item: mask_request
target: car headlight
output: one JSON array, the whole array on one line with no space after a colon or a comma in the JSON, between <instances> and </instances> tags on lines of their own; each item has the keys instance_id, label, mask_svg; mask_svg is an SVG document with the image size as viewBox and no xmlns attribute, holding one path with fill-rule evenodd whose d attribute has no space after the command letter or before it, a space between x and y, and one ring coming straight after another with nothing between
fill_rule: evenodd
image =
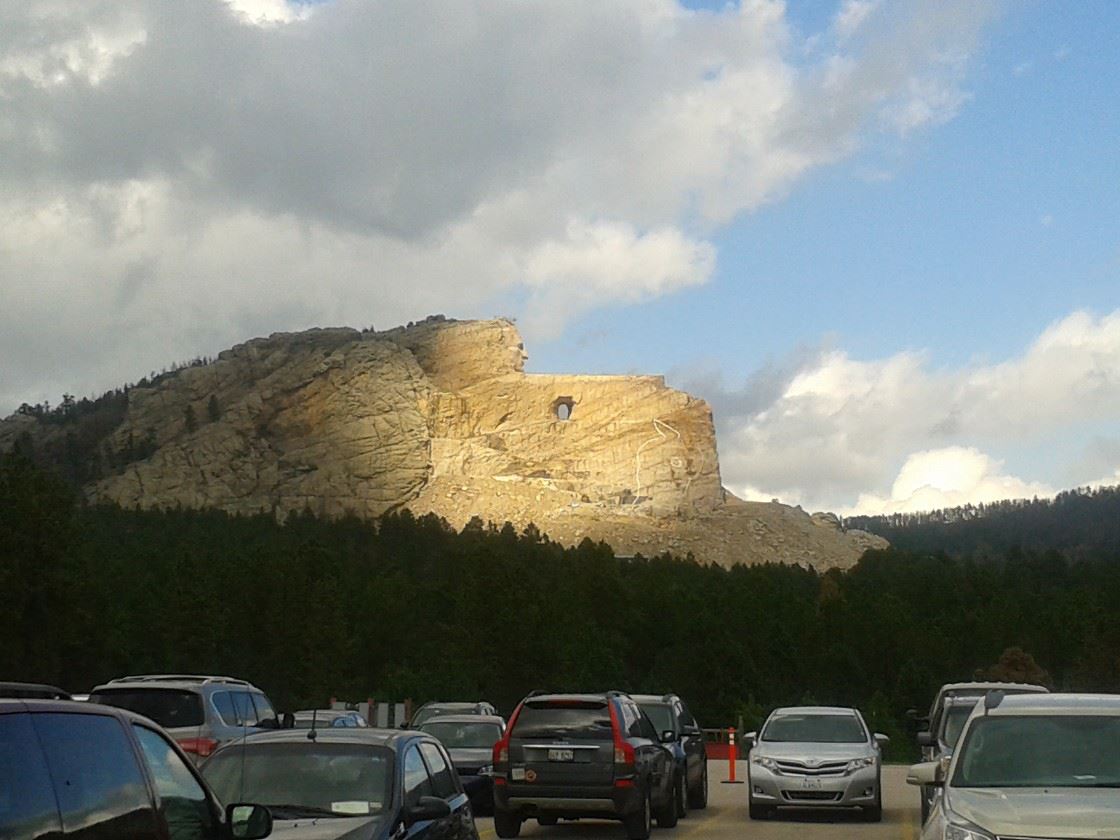
<instances>
[{"instance_id":1,"label":"car headlight","mask_svg":"<svg viewBox=\"0 0 1120 840\"><path fill-rule=\"evenodd\" d=\"M493 775L494 770L493 765L488 765L482 767L478 769L477 774L479 776L489 776Z\"/></svg>"},{"instance_id":2,"label":"car headlight","mask_svg":"<svg viewBox=\"0 0 1120 840\"><path fill-rule=\"evenodd\" d=\"M751 762L759 766L772 772L781 772L776 761L770 757L758 755L751 755Z\"/></svg>"},{"instance_id":3,"label":"car headlight","mask_svg":"<svg viewBox=\"0 0 1120 840\"><path fill-rule=\"evenodd\" d=\"M945 840L995 840L992 835L968 823L956 822L950 822L945 825L943 836ZM953 819L952 814L949 819Z\"/></svg>"},{"instance_id":4,"label":"car headlight","mask_svg":"<svg viewBox=\"0 0 1120 840\"><path fill-rule=\"evenodd\" d=\"M846 772L850 773L869 767L875 767L877 759L874 756L860 758L854 759L849 762L846 768Z\"/></svg>"}]
</instances>

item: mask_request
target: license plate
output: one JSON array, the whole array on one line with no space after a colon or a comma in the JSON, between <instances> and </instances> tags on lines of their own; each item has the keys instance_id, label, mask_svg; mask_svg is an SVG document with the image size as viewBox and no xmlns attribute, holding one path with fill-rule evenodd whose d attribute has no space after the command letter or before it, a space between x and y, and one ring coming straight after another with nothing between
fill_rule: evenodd
<instances>
[{"instance_id":1,"label":"license plate","mask_svg":"<svg viewBox=\"0 0 1120 840\"><path fill-rule=\"evenodd\" d=\"M802 780L802 789L813 790L817 790L821 789L821 780L818 778L807 777Z\"/></svg>"},{"instance_id":2,"label":"license plate","mask_svg":"<svg viewBox=\"0 0 1120 840\"><path fill-rule=\"evenodd\" d=\"M570 749L550 749L548 752L548 760L554 762L566 762L573 761L574 757L574 751Z\"/></svg>"}]
</instances>

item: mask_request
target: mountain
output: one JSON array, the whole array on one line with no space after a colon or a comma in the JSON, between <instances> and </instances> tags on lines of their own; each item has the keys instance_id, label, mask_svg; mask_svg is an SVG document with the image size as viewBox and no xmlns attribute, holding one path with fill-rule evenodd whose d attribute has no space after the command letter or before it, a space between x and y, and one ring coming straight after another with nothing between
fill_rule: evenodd
<instances>
[{"instance_id":1,"label":"mountain","mask_svg":"<svg viewBox=\"0 0 1120 840\"><path fill-rule=\"evenodd\" d=\"M807 514L796 507L743 502L722 489L712 413L706 402L666 386L661 376L526 375L524 342L509 320L455 321L436 316L416 324L381 332L339 328L272 334L93 401L68 398L57 408L27 406L0 423L0 451L18 447L72 478L91 501L143 507L217 508L237 513L271 512L281 517L307 509L330 517L351 513L372 518L406 507L416 514L435 513L460 529L473 518L536 527L559 542L606 541L621 555L667 551L725 565L773 561L825 568L852 566L867 548L886 546L885 539L842 527L835 516Z\"/></svg>"}]
</instances>

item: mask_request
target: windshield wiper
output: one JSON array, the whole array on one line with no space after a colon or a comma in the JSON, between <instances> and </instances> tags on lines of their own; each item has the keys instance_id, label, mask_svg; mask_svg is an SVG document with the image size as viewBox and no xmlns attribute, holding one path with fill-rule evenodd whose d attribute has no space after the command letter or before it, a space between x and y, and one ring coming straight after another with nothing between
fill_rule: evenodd
<instances>
[{"instance_id":1,"label":"windshield wiper","mask_svg":"<svg viewBox=\"0 0 1120 840\"><path fill-rule=\"evenodd\" d=\"M274 817L281 819L288 819L302 817L327 817L336 818L347 815L342 815L326 809L298 804L270 804L266 806L273 812ZM277 812L293 815L294 816L278 816Z\"/></svg>"}]
</instances>

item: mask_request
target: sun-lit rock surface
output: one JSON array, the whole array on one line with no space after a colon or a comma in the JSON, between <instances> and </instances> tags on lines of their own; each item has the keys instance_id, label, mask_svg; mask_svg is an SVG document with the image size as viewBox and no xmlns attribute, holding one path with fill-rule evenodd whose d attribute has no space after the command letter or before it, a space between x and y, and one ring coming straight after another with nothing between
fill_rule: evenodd
<instances>
[{"instance_id":1,"label":"sun-lit rock surface","mask_svg":"<svg viewBox=\"0 0 1120 840\"><path fill-rule=\"evenodd\" d=\"M667 387L660 376L598 376L525 374L525 351L517 328L507 320L460 322L437 318L384 332L324 329L252 340L228 350L210 364L184 369L150 386L130 390L125 420L107 437L107 450L120 451L144 437L154 452L87 486L89 498L143 506L219 507L230 511L287 513L308 508L318 513L375 516L406 506L418 513L437 512L459 528L473 517L523 527L532 522L557 541L605 540L623 554L672 551L712 562L801 562L821 568L852 565L865 548L885 544L871 535L843 531L836 520L776 504L744 503L722 490L712 414L706 402ZM0 444L5 430L27 430L27 417L0 423Z\"/></svg>"}]
</instances>

